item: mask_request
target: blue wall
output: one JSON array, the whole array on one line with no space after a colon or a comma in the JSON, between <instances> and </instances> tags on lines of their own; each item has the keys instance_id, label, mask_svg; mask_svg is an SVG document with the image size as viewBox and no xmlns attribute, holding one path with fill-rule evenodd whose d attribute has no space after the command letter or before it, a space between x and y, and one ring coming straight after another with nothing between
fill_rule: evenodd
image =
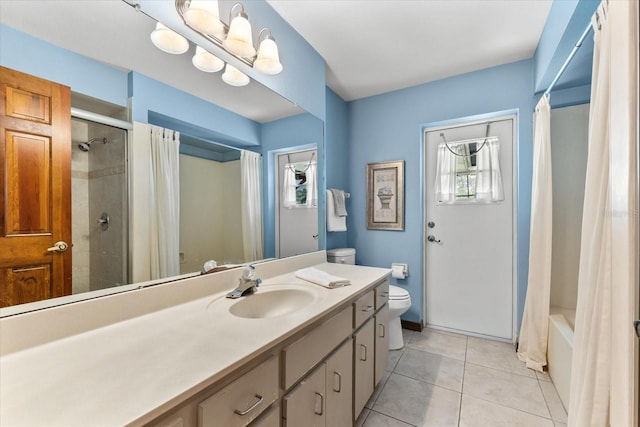
<instances>
[{"instance_id":1,"label":"blue wall","mask_svg":"<svg viewBox=\"0 0 640 427\"><path fill-rule=\"evenodd\" d=\"M422 320L422 300L423 296L422 275L423 268L422 197L422 129L425 124L515 109L518 113L517 175L518 285L518 323L521 316L526 288L529 238L532 155L533 66L532 59L479 71L351 102L348 104L349 120L349 179L351 193L348 240L348 245L357 248L357 263L389 268L392 262L409 263L410 277L397 283L410 291L413 305L403 318L416 322ZM405 159L405 231L366 230L366 163Z\"/></svg>"},{"instance_id":2,"label":"blue wall","mask_svg":"<svg viewBox=\"0 0 640 427\"><path fill-rule=\"evenodd\" d=\"M275 157L277 153L308 148L317 148L318 165L324 164L325 155L324 138L324 123L312 114L307 113L267 123L262 125L262 143L261 150L264 164L263 187L265 191L263 197L264 239L265 257L275 257L275 193L268 190L275 189L275 172L276 162ZM319 248L325 248L325 209L324 198L319 195L318 206ZM320 189L324 189L324 169L321 165L318 169L318 185Z\"/></svg>"},{"instance_id":3,"label":"blue wall","mask_svg":"<svg viewBox=\"0 0 640 427\"><path fill-rule=\"evenodd\" d=\"M126 106L127 98L127 73L33 37L21 32L0 24L0 64L6 67L49 80L71 87L73 91L109 102L117 105Z\"/></svg>"},{"instance_id":4,"label":"blue wall","mask_svg":"<svg viewBox=\"0 0 640 427\"><path fill-rule=\"evenodd\" d=\"M335 188L350 191L349 184L349 171L350 167L349 156L348 122L347 111L347 103L331 90L328 87L326 91L327 99L327 109L325 125L326 159L325 166L326 188ZM347 232L327 232L326 243L327 249L338 248L347 246ZM351 200L348 198L346 202L348 211L351 211Z\"/></svg>"}]
</instances>

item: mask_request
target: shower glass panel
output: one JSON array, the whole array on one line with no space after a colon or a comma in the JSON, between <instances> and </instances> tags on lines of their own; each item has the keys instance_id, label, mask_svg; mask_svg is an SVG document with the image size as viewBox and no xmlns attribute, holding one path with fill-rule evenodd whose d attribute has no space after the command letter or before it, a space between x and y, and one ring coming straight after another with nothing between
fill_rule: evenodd
<instances>
[{"instance_id":1,"label":"shower glass panel","mask_svg":"<svg viewBox=\"0 0 640 427\"><path fill-rule=\"evenodd\" d=\"M72 219L73 259L72 278L73 294L108 288L128 283L128 217L127 134L125 130L106 125L74 118L72 122Z\"/></svg>"}]
</instances>

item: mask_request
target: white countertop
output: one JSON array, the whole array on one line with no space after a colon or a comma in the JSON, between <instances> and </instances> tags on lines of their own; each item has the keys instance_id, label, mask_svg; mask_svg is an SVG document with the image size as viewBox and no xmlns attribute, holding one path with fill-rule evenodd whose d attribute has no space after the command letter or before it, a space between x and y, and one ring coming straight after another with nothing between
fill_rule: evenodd
<instances>
[{"instance_id":1,"label":"white countertop","mask_svg":"<svg viewBox=\"0 0 640 427\"><path fill-rule=\"evenodd\" d=\"M219 288L207 296L132 318L0 356L0 423L3 427L24 426L117 426L147 422L223 377L260 353L274 346L339 305L387 276L391 270L379 268L324 263L315 266L329 273L351 279L352 286L328 289L299 280L291 273L270 277L260 286L265 288L276 283L295 283L312 287L319 292L315 302L288 315L263 319L247 319L234 316L228 312L228 306L237 300L222 298L233 287ZM170 285L179 288L180 281ZM203 276L194 280L208 280Z\"/></svg>"}]
</instances>

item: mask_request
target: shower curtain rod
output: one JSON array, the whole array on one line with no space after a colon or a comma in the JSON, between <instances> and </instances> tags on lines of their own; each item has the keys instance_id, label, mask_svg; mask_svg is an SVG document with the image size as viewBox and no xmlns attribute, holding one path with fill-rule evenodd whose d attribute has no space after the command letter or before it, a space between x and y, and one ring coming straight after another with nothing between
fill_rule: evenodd
<instances>
[{"instance_id":1,"label":"shower curtain rod","mask_svg":"<svg viewBox=\"0 0 640 427\"><path fill-rule=\"evenodd\" d=\"M569 64L575 56L578 50L582 45L588 34L592 28L591 22L586 28L577 42L569 54L567 58L554 78L551 82L549 86L545 91L543 95L547 95L548 96L562 75L567 69Z\"/></svg>"},{"instance_id":2,"label":"shower curtain rod","mask_svg":"<svg viewBox=\"0 0 640 427\"><path fill-rule=\"evenodd\" d=\"M87 120L94 122L127 130L132 130L133 128L132 124L129 122L102 115L88 111L72 107L71 110L71 116L77 118Z\"/></svg>"}]
</instances>

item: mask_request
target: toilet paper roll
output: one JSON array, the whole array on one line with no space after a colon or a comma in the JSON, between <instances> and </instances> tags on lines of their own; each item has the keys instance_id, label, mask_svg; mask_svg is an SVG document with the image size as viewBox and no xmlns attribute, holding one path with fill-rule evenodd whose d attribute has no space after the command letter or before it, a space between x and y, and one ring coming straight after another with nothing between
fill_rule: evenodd
<instances>
[{"instance_id":1,"label":"toilet paper roll","mask_svg":"<svg viewBox=\"0 0 640 427\"><path fill-rule=\"evenodd\" d=\"M405 279L406 277L404 271L404 266L400 265L392 265L392 277L398 279Z\"/></svg>"}]
</instances>

